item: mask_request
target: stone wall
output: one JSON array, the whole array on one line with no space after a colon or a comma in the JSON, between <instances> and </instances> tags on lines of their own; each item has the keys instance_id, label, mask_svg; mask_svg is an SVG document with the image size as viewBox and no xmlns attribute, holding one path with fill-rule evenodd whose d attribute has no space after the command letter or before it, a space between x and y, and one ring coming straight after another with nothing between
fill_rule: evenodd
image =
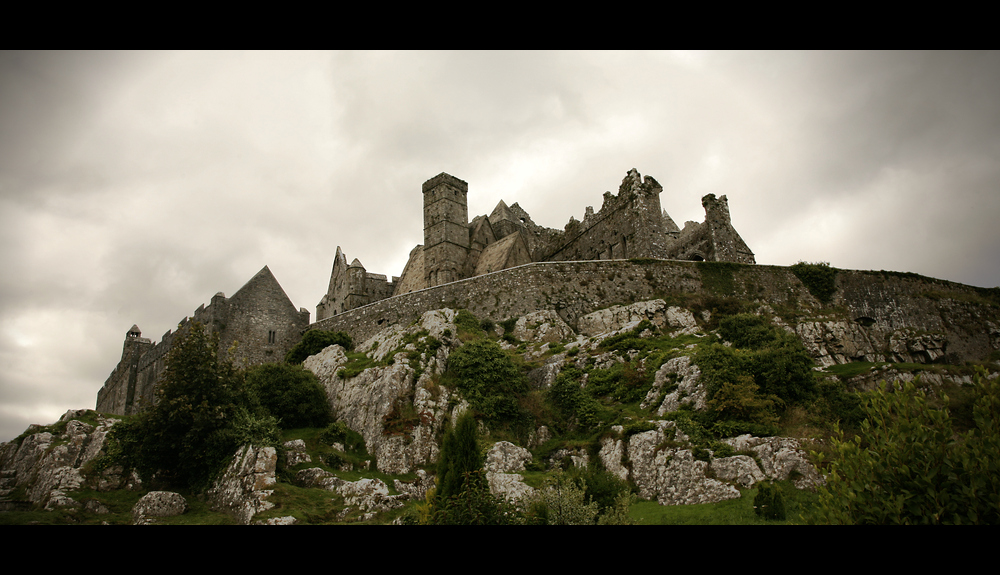
<instances>
[{"instance_id":1,"label":"stone wall","mask_svg":"<svg viewBox=\"0 0 1000 575\"><path fill-rule=\"evenodd\" d=\"M788 268L776 266L657 260L604 260L571 262L538 262L389 298L312 324L309 328L348 332L358 342L368 339L383 328L394 324L409 325L424 312L445 307L467 309L478 317L500 321L539 310L555 310L566 323L576 329L578 318L601 308L657 298L734 298L765 303L802 323L820 319L849 323L879 354L890 351L893 337L908 330L916 337L932 332L944 343L943 351L960 359L979 360L1000 347L1000 306L975 287L929 278L909 278L862 271L840 270L836 278L837 291L831 304L823 306Z\"/></svg>"},{"instance_id":2,"label":"stone wall","mask_svg":"<svg viewBox=\"0 0 1000 575\"><path fill-rule=\"evenodd\" d=\"M98 393L96 409L101 412L122 415L130 415L141 412L153 403L156 389L166 368L166 360L175 338L196 322L219 334L219 353L226 354L240 367L283 361L286 354L299 340L309 325L309 312L304 309L296 310L266 265L230 298L226 298L221 292L215 295L208 306L202 304L193 314L180 322L176 331L167 331L158 343L152 345L148 339L132 337L132 329L126 337L122 359Z\"/></svg>"}]
</instances>

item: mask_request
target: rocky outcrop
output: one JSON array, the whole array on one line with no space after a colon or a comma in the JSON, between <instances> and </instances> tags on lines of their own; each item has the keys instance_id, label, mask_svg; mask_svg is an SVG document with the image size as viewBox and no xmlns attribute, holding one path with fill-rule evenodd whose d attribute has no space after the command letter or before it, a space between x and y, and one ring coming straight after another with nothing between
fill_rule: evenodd
<instances>
[{"instance_id":1,"label":"rocky outcrop","mask_svg":"<svg viewBox=\"0 0 1000 575\"><path fill-rule=\"evenodd\" d=\"M417 466L435 462L437 458L437 440L448 412L450 394L447 389L433 384L433 375L444 371L450 351L461 343L447 334L457 334L454 310L445 309L425 313L418 323L405 329L388 328L363 344L360 349L368 349L374 360L385 360L393 350L401 350L420 357L410 358L397 352L391 365L380 365L366 369L354 377L341 377L340 372L348 362L345 352L340 346L331 346L304 361L303 366L314 373L325 388L334 412L346 425L363 436L368 451L375 456L377 469L385 473L409 473ZM404 416L411 404L415 415L405 423L411 428L401 434L386 434L387 421ZM403 346L406 339L415 340Z\"/></svg>"},{"instance_id":2,"label":"rocky outcrop","mask_svg":"<svg viewBox=\"0 0 1000 575\"><path fill-rule=\"evenodd\" d=\"M792 479L795 486L800 489L812 489L824 483L823 477L810 462L802 444L802 440L791 438L772 437L760 438L749 435L742 435L737 437L723 440L737 451L751 451L755 453L761 464L761 469L767 479L776 480L785 480Z\"/></svg>"},{"instance_id":3,"label":"rocky outcrop","mask_svg":"<svg viewBox=\"0 0 1000 575\"><path fill-rule=\"evenodd\" d=\"M276 481L275 473L277 461L277 451L272 447L255 447L247 445L241 447L236 453L234 459L222 475L207 492L209 503L214 510L223 511L233 516L242 524L250 524L254 515L274 507L266 498L273 493L273 488Z\"/></svg>"},{"instance_id":4,"label":"rocky outcrop","mask_svg":"<svg viewBox=\"0 0 1000 575\"><path fill-rule=\"evenodd\" d=\"M382 480L367 478L352 482L343 480L328 472L319 468L311 468L299 471L296 477L296 482L303 487L321 488L336 493L344 498L345 508L341 514L342 518L348 516L354 507L362 513L362 520L370 519L377 513L399 508L405 505L405 501L413 497L413 493L405 493L398 495L390 495L388 487ZM426 490L426 484L422 488Z\"/></svg>"},{"instance_id":5,"label":"rocky outcrop","mask_svg":"<svg viewBox=\"0 0 1000 575\"><path fill-rule=\"evenodd\" d=\"M617 305L582 316L577 323L579 333L588 336L596 336L607 335L632 329L637 326L644 320L648 320L659 329L672 332L674 336L682 334L692 334L699 330L696 320L690 310L674 306L668 306L663 299L638 302L625 306Z\"/></svg>"},{"instance_id":6,"label":"rocky outcrop","mask_svg":"<svg viewBox=\"0 0 1000 575\"><path fill-rule=\"evenodd\" d=\"M0 501L18 487L23 487L29 502L50 509L58 507L76 507L81 505L67 496L67 492L87 487L100 490L118 489L128 482L128 478L123 479L119 470L113 469L85 476L84 467L101 454L107 433L118 420L87 410L69 410L55 424L44 427L31 425L21 440L0 444ZM87 423L81 419L86 419L94 423Z\"/></svg>"},{"instance_id":7,"label":"rocky outcrop","mask_svg":"<svg viewBox=\"0 0 1000 575\"><path fill-rule=\"evenodd\" d=\"M535 343L555 343L575 338L576 334L559 316L554 310L542 310L520 317L516 322L512 335L518 340Z\"/></svg>"},{"instance_id":8,"label":"rocky outcrop","mask_svg":"<svg viewBox=\"0 0 1000 575\"><path fill-rule=\"evenodd\" d=\"M303 439L298 439L286 442L282 445L285 449L286 461L286 467L293 467L299 463L308 462L312 462L311 457L306 451L306 445ZM341 447L340 451L344 451Z\"/></svg>"},{"instance_id":9,"label":"rocky outcrop","mask_svg":"<svg viewBox=\"0 0 1000 575\"><path fill-rule=\"evenodd\" d=\"M681 505L717 502L742 496L736 486L748 488L765 479L778 480L791 479L799 489L814 488L822 483L822 477L808 459L798 440L786 438L757 438L747 435L725 440L734 450L755 453L757 458L742 454L718 458L709 450L698 450L672 420L651 422L655 429L633 434L627 438L605 437L602 441L599 456L604 467L623 480L630 480L638 487L639 496L645 499L654 499L663 505ZM622 433L622 428L615 428L616 433Z\"/></svg>"},{"instance_id":10,"label":"rocky outcrop","mask_svg":"<svg viewBox=\"0 0 1000 575\"><path fill-rule=\"evenodd\" d=\"M689 356L681 356L665 362L655 374L653 386L639 406L644 409L660 404L655 410L657 415L662 416L666 413L676 411L683 405L687 404L698 410L704 409L707 395L704 385L700 381L701 372L697 365L693 364Z\"/></svg>"},{"instance_id":11,"label":"rocky outcrop","mask_svg":"<svg viewBox=\"0 0 1000 575\"><path fill-rule=\"evenodd\" d=\"M501 441L494 444L488 453L484 466L488 483L492 494L499 497L503 497L510 501L519 501L532 494L534 490L530 487L524 484L522 476L516 472L525 470L525 464L532 460L531 452L506 441Z\"/></svg>"}]
</instances>

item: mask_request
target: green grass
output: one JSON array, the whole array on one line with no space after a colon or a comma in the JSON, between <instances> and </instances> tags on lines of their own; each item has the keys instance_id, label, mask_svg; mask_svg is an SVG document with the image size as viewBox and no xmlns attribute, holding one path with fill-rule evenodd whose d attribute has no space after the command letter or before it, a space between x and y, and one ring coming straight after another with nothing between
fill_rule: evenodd
<instances>
[{"instance_id":1,"label":"green grass","mask_svg":"<svg viewBox=\"0 0 1000 575\"><path fill-rule=\"evenodd\" d=\"M803 524L802 514L808 511L816 497L815 493L796 489L789 480L777 483L784 497L788 517L783 521L770 521L759 518L753 511L753 501L758 489L741 490L741 498L719 502L694 505L684 505L664 506L654 501L640 501L630 508L630 517L640 525L780 525Z\"/></svg>"}]
</instances>

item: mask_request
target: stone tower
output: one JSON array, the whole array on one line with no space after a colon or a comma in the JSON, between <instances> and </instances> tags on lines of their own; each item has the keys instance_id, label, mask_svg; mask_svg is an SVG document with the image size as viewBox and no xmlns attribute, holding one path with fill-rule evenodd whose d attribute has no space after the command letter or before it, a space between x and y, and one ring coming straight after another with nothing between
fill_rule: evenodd
<instances>
[{"instance_id":1,"label":"stone tower","mask_svg":"<svg viewBox=\"0 0 1000 575\"><path fill-rule=\"evenodd\" d=\"M470 239L467 202L468 183L445 173L441 173L425 182L422 187L424 202L424 259L426 287L432 287L461 279L470 246Z\"/></svg>"}]
</instances>

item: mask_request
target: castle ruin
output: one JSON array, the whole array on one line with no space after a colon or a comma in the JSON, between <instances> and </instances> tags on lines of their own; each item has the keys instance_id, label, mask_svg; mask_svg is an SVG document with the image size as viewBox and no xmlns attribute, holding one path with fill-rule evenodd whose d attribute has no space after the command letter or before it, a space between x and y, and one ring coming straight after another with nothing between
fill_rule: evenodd
<instances>
[{"instance_id":1,"label":"castle ruin","mask_svg":"<svg viewBox=\"0 0 1000 575\"><path fill-rule=\"evenodd\" d=\"M208 330L218 333L220 354L232 352L232 359L236 365L243 367L265 363L283 361L287 353L300 339L310 322L310 312L304 308L296 309L266 265L231 297L227 298L221 291L215 295L207 307L203 304L195 310L194 315L181 321L176 331L167 330L159 343L154 344L147 338L142 338L139 326L133 325L126 334L121 360L98 393L96 411L120 415L131 415L141 412L153 403L155 390L165 370L167 355L177 336L187 330L193 322L199 322Z\"/></svg>"},{"instance_id":2,"label":"castle ruin","mask_svg":"<svg viewBox=\"0 0 1000 575\"><path fill-rule=\"evenodd\" d=\"M472 295L484 289L498 298L506 291L535 295L543 287L531 284L535 279L549 286L554 268L536 269L532 266L576 262L609 263L627 260L674 260L755 263L753 254L731 224L726 196L706 195L702 200L707 216L703 223L687 222L681 231L660 205L661 186L650 176L643 177L633 168L625 177L616 195L606 191L600 211L587 207L583 222L570 218L563 231L538 226L518 204L508 206L501 200L491 214L468 219L468 183L443 172L423 183L424 243L413 248L400 278L368 272L357 258L348 265L346 255L337 247L327 292L317 307L316 322L311 324L308 310L296 309L266 265L229 299L221 292L181 321L176 331L165 333L159 343L152 343L135 324L126 333L121 360L98 393L97 411L122 415L138 414L153 403L155 390L165 370L166 357L176 337L196 321L220 336L220 350L233 350L232 360L240 367L281 361L307 329L347 329L356 337L385 322L388 310L372 305L406 293L393 313L406 318L420 310L442 308L444 296L456 301L456 290ZM517 278L526 282L518 287L495 285L488 275L505 269L516 275L495 280L502 283ZM579 312L580 302L560 307L567 318ZM506 312L536 307L527 301L514 305L507 301ZM560 270L564 281L578 281L578 271ZM488 282L469 286L462 281L481 277ZM368 312L380 316L364 327ZM591 303L611 295L586 296Z\"/></svg>"},{"instance_id":3,"label":"castle ruin","mask_svg":"<svg viewBox=\"0 0 1000 575\"><path fill-rule=\"evenodd\" d=\"M508 206L501 200L490 215L480 215L469 221L467 203L468 183L444 172L423 183L424 243L413 248L401 276L388 281L385 275L368 273L357 258L348 266L346 257L338 245L327 293L317 305L316 321L388 298L534 262L580 261L623 259L666 259L696 261L718 261L753 264L755 256L732 226L726 196L705 195L701 201L707 214L704 223L688 222L680 230L660 204L661 185L651 176L643 177L633 168L624 178L617 195L606 191L601 209L596 213L588 206L582 222L571 217L562 231L537 225L519 205Z\"/></svg>"}]
</instances>

